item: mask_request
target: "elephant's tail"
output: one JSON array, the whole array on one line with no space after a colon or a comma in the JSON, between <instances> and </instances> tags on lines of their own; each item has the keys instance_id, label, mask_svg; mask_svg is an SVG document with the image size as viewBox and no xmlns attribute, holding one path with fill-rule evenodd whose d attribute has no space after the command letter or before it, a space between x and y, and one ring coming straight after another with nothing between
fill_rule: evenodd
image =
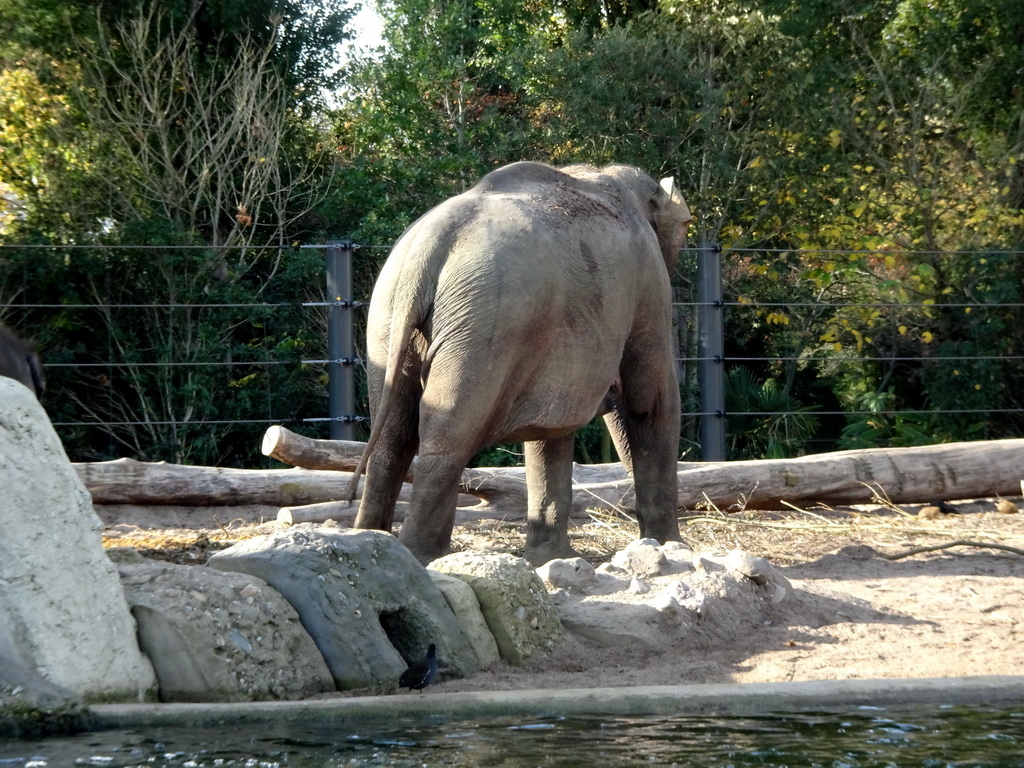
<instances>
[{"instance_id":1,"label":"elephant's tail","mask_svg":"<svg viewBox=\"0 0 1024 768\"><path fill-rule=\"evenodd\" d=\"M370 456L379 440L382 429L387 420L387 415L390 410L395 379L401 369L404 357L411 341L414 323L408 321L408 314L400 313L393 316L392 331L389 337L393 343L397 334L398 342L390 344L381 397L377 411L372 417L371 430L363 453L353 473L347 493L347 501L350 505L356 496L359 479L365 471ZM400 328L394 327L400 323Z\"/></svg>"}]
</instances>

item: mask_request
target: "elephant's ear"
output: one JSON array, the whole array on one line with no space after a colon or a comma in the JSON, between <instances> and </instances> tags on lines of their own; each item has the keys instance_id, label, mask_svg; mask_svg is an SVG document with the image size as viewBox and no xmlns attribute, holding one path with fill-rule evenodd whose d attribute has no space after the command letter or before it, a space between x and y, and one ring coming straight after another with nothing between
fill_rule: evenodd
<instances>
[{"instance_id":1,"label":"elephant's ear","mask_svg":"<svg viewBox=\"0 0 1024 768\"><path fill-rule=\"evenodd\" d=\"M679 190L673 177L665 177L660 180L659 185L666 197L666 201L670 207L678 206L673 213L676 214L672 217L682 222L688 223L692 220L692 216L683 196Z\"/></svg>"},{"instance_id":2,"label":"elephant's ear","mask_svg":"<svg viewBox=\"0 0 1024 768\"><path fill-rule=\"evenodd\" d=\"M654 211L653 222L666 265L670 272L673 270L678 253L684 243L692 216L683 196L679 191L673 178L667 177L661 180L654 201Z\"/></svg>"}]
</instances>

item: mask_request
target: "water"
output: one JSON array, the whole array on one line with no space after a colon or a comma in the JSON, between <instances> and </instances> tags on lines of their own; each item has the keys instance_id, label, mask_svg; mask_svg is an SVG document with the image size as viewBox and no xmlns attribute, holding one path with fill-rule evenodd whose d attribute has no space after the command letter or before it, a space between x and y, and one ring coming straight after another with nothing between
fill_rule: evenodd
<instances>
[{"instance_id":1,"label":"water","mask_svg":"<svg viewBox=\"0 0 1024 768\"><path fill-rule=\"evenodd\" d=\"M70 766L200 768L245 768L379 766L671 766L871 768L914 766L921 768L1024 768L1024 707L1011 710L976 707L903 707L899 708L861 708L842 713L809 713L754 716L707 716L581 717L541 719L501 718L479 723L468 720L439 722L400 720L384 726L363 724L248 726L243 733L231 728L100 732L56 739L0 742L0 768L66 768Z\"/></svg>"}]
</instances>

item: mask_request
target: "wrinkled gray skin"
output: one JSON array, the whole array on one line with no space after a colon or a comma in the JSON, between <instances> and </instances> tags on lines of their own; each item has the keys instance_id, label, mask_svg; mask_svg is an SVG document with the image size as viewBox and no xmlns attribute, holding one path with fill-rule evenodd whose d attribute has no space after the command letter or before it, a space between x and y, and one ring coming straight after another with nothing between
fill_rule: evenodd
<instances>
[{"instance_id":1,"label":"wrinkled gray skin","mask_svg":"<svg viewBox=\"0 0 1024 768\"><path fill-rule=\"evenodd\" d=\"M0 323L0 375L14 379L22 383L34 392L38 399L43 393L45 386L42 368L38 355L26 344L7 328Z\"/></svg>"},{"instance_id":2,"label":"wrinkled gray skin","mask_svg":"<svg viewBox=\"0 0 1024 768\"><path fill-rule=\"evenodd\" d=\"M484 177L474 188L433 208L403 234L383 267L372 296L368 320L368 365L372 431L357 475L365 467L366 483L355 527L391 530L396 499L413 456L418 455L410 507L398 538L424 563L448 552L461 473L478 449L499 441L524 441L528 490L527 559L536 564L574 554L566 533L571 500L573 434L598 414L603 414L621 459L634 472L641 537L678 540L676 468L680 417L679 394L671 341L671 291L669 278L692 217L670 178L660 184L630 166L555 168L525 161L501 168Z\"/></svg>"}]
</instances>

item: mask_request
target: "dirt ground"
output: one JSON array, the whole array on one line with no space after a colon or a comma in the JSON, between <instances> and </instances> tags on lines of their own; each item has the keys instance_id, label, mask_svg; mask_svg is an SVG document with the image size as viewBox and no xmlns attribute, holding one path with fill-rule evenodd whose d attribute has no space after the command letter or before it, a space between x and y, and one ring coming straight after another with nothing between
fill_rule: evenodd
<instances>
[{"instance_id":1,"label":"dirt ground","mask_svg":"<svg viewBox=\"0 0 1024 768\"><path fill-rule=\"evenodd\" d=\"M931 520L918 518L919 506L883 504L853 508L728 514L695 512L679 519L683 536L695 551L723 554L737 548L768 560L791 582L793 592L754 627L736 624L734 634L682 637L677 645L641 651L634 648L603 648L570 633L554 652L535 656L518 668L501 663L466 680L445 680L437 690L453 691L836 679L951 677L1024 674L1024 512L999 513L994 499L960 502ZM97 508L106 525L105 546L134 546L147 556L198 565L212 552L240 539L273 530L282 524L243 517L223 523L204 520L187 527L160 527L159 513L128 519L123 510ZM637 528L624 517L593 513L590 519L578 522L572 533L573 544L596 566L635 537ZM452 549L522 552L524 523L486 520L457 527ZM947 547L909 554L926 547Z\"/></svg>"}]
</instances>

